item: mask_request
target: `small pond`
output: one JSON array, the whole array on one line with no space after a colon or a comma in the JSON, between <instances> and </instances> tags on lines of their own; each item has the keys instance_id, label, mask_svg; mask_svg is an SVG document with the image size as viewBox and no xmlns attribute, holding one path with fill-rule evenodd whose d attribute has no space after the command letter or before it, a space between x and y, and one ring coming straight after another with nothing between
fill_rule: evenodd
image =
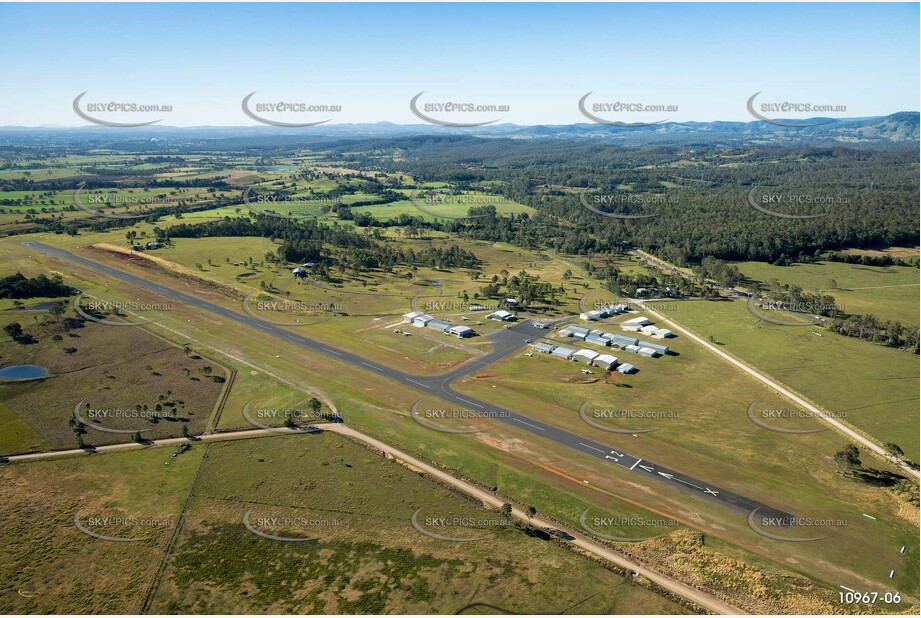
<instances>
[{"instance_id":1,"label":"small pond","mask_svg":"<svg viewBox=\"0 0 921 618\"><path fill-rule=\"evenodd\" d=\"M14 365L0 368L0 380L21 380L41 378L50 376L49 372L45 368L35 365Z\"/></svg>"}]
</instances>

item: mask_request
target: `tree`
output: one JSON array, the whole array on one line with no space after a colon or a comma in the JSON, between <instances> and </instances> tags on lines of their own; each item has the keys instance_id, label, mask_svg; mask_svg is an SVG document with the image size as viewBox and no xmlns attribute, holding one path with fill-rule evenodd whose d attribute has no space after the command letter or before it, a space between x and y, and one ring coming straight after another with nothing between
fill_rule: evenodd
<instances>
[{"instance_id":1,"label":"tree","mask_svg":"<svg viewBox=\"0 0 921 618\"><path fill-rule=\"evenodd\" d=\"M314 417L318 416L322 406L322 404L316 397L311 397L308 404L314 416Z\"/></svg>"},{"instance_id":2,"label":"tree","mask_svg":"<svg viewBox=\"0 0 921 618\"><path fill-rule=\"evenodd\" d=\"M903 450L895 443L890 442L883 445L886 452L886 456L890 458L895 461L898 461L904 454Z\"/></svg>"},{"instance_id":3,"label":"tree","mask_svg":"<svg viewBox=\"0 0 921 618\"><path fill-rule=\"evenodd\" d=\"M65 309L65 302L57 301L52 304L50 308L50 313L54 316L55 320L59 320L63 314Z\"/></svg>"},{"instance_id":4,"label":"tree","mask_svg":"<svg viewBox=\"0 0 921 618\"><path fill-rule=\"evenodd\" d=\"M181 427L181 433L182 437L189 439L190 437L189 431L187 425L183 423Z\"/></svg>"},{"instance_id":5,"label":"tree","mask_svg":"<svg viewBox=\"0 0 921 618\"><path fill-rule=\"evenodd\" d=\"M504 520L508 521L511 517L512 513L512 505L508 503L504 503L500 509L500 513Z\"/></svg>"},{"instance_id":6,"label":"tree","mask_svg":"<svg viewBox=\"0 0 921 618\"><path fill-rule=\"evenodd\" d=\"M835 453L834 458L838 472L844 473L861 466L861 462L858 449L853 445L848 444L842 449Z\"/></svg>"},{"instance_id":7,"label":"tree","mask_svg":"<svg viewBox=\"0 0 921 618\"><path fill-rule=\"evenodd\" d=\"M23 335L23 330L21 325L17 322L12 322L4 326L4 331L13 339L18 341Z\"/></svg>"},{"instance_id":8,"label":"tree","mask_svg":"<svg viewBox=\"0 0 921 618\"><path fill-rule=\"evenodd\" d=\"M143 439L141 436L140 432L135 432L133 435L133 441L139 444L143 444Z\"/></svg>"},{"instance_id":9,"label":"tree","mask_svg":"<svg viewBox=\"0 0 921 618\"><path fill-rule=\"evenodd\" d=\"M528 521L530 526L531 522L532 517L536 515L537 511L536 507L532 506L528 506L526 513L527 513Z\"/></svg>"}]
</instances>

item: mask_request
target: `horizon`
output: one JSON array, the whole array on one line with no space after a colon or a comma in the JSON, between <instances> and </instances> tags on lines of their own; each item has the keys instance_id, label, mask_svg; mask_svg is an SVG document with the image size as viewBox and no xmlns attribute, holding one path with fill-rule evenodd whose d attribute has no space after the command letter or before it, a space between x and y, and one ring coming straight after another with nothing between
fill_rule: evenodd
<instances>
[{"instance_id":1,"label":"horizon","mask_svg":"<svg viewBox=\"0 0 921 618\"><path fill-rule=\"evenodd\" d=\"M443 127L423 122L411 122L399 123L387 120L379 121L328 123L311 127L284 127L259 124L215 125L174 125L158 123L125 128L136 130L175 129L269 129L310 132L311 128L317 132L325 128L372 127L382 125L388 125L401 128L422 128L431 130L454 131L458 129L470 131L475 130L479 131L503 127L529 128L548 127L591 127L597 125L589 121L554 124L547 123L533 124L523 124L508 122L469 127ZM826 120L828 124L875 120L882 120L900 114L913 114L921 116L921 110L900 110L886 114L866 116L846 116L835 118L820 116L800 118L791 118L777 117L779 121L793 120L806 123L819 120ZM679 122L666 121L655 125L636 127L617 127L627 132L638 129L648 129L673 125L703 125L720 123L750 125L761 125L765 122L753 118L749 120L690 120ZM0 125L0 129L22 129L26 130L57 129L77 130L82 129L113 129L99 124L88 123L79 125Z\"/></svg>"}]
</instances>

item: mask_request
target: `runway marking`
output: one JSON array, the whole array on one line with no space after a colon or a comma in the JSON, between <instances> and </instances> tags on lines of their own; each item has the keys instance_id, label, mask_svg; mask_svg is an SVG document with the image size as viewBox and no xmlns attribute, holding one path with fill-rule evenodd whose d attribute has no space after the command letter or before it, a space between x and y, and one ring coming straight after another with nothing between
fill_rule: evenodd
<instances>
[{"instance_id":1,"label":"runway marking","mask_svg":"<svg viewBox=\"0 0 921 618\"><path fill-rule=\"evenodd\" d=\"M329 348L323 347L322 349L327 352L338 356L342 356L343 355L339 352Z\"/></svg>"},{"instance_id":2,"label":"runway marking","mask_svg":"<svg viewBox=\"0 0 921 618\"><path fill-rule=\"evenodd\" d=\"M709 488L707 488L703 491L716 497L719 492L713 490Z\"/></svg>"},{"instance_id":3,"label":"runway marking","mask_svg":"<svg viewBox=\"0 0 921 618\"><path fill-rule=\"evenodd\" d=\"M480 406L476 403L471 401L460 397L458 397L458 400L462 401L470 405L475 407L479 407Z\"/></svg>"},{"instance_id":4,"label":"runway marking","mask_svg":"<svg viewBox=\"0 0 921 618\"><path fill-rule=\"evenodd\" d=\"M541 431L545 431L545 429L527 422L520 420L522 419L515 418L514 420L521 423L532 427Z\"/></svg>"},{"instance_id":5,"label":"runway marking","mask_svg":"<svg viewBox=\"0 0 921 618\"><path fill-rule=\"evenodd\" d=\"M852 589L842 585L839 585L839 587L845 590L852 592L856 592L856 591Z\"/></svg>"},{"instance_id":6,"label":"runway marking","mask_svg":"<svg viewBox=\"0 0 921 618\"><path fill-rule=\"evenodd\" d=\"M596 451L601 452L605 452L601 450L586 444L580 442L579 444L586 447Z\"/></svg>"},{"instance_id":7,"label":"runway marking","mask_svg":"<svg viewBox=\"0 0 921 618\"><path fill-rule=\"evenodd\" d=\"M863 516L871 519L876 520L877 518L873 516L867 514L863 514Z\"/></svg>"},{"instance_id":8,"label":"runway marking","mask_svg":"<svg viewBox=\"0 0 921 618\"><path fill-rule=\"evenodd\" d=\"M704 491L704 488L691 483L680 478L676 477L672 474L668 473L658 472L658 474L670 480L676 481L681 483L698 489Z\"/></svg>"},{"instance_id":9,"label":"runway marking","mask_svg":"<svg viewBox=\"0 0 921 618\"><path fill-rule=\"evenodd\" d=\"M114 268L110 268L50 247L41 247L42 252L64 259L76 261L87 268L92 268L132 284L143 287L166 296L178 299L202 310L210 311L219 316L245 325L315 350L321 349L336 356L337 351L324 346L306 337L280 331L263 324L257 324L234 312L209 303L195 296L184 294L175 289L157 285ZM475 367L492 363L495 360L520 350L520 346L514 349L473 359L471 365L466 365L444 375L443 389L451 379L467 374ZM356 366L363 365L378 374L388 377L389 368L362 361L345 351L340 353L344 361ZM389 378L399 381L412 383L425 390L430 390L436 383L422 383L411 379L401 372L393 371L395 377ZM640 460L636 458L630 467L620 463L616 464L631 471L638 467L650 473L656 473L654 466L639 465ZM546 432L547 426L541 427L516 417L509 418L534 429ZM559 438L552 438L559 443L564 444ZM689 484L681 479L677 479L678 482ZM36 243L25 246L36 247ZM877 519L869 515L863 514L869 518ZM703 488L697 487L702 491L709 490ZM723 502L728 500L720 497ZM611 459L616 459L610 456L605 456Z\"/></svg>"},{"instance_id":10,"label":"runway marking","mask_svg":"<svg viewBox=\"0 0 921 618\"><path fill-rule=\"evenodd\" d=\"M617 457L621 457L625 456L621 453L616 452L618 451L611 450L610 453L617 456Z\"/></svg>"}]
</instances>

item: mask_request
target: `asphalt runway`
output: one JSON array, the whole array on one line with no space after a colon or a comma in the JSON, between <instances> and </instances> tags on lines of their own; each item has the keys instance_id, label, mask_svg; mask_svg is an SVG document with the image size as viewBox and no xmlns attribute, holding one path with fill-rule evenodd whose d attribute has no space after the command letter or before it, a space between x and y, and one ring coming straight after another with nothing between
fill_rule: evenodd
<instances>
[{"instance_id":1,"label":"asphalt runway","mask_svg":"<svg viewBox=\"0 0 921 618\"><path fill-rule=\"evenodd\" d=\"M521 414L454 392L450 386L451 382L504 358L527 345L525 340L540 335L527 319L491 335L490 340L494 348L492 352L440 376L418 376L406 373L291 332L281 327L223 307L122 271L37 242L25 242L24 246L64 260L70 261L148 290L169 299L208 311L239 324L254 328L302 347L318 355L335 359L372 372L421 392L442 398L463 408L487 413L500 422L505 422L538 436L597 458L601 465L614 465L654 480L669 484L675 488L742 511L747 514L757 509L765 517L792 519L792 514L632 455L619 447L597 442Z\"/></svg>"}]
</instances>

